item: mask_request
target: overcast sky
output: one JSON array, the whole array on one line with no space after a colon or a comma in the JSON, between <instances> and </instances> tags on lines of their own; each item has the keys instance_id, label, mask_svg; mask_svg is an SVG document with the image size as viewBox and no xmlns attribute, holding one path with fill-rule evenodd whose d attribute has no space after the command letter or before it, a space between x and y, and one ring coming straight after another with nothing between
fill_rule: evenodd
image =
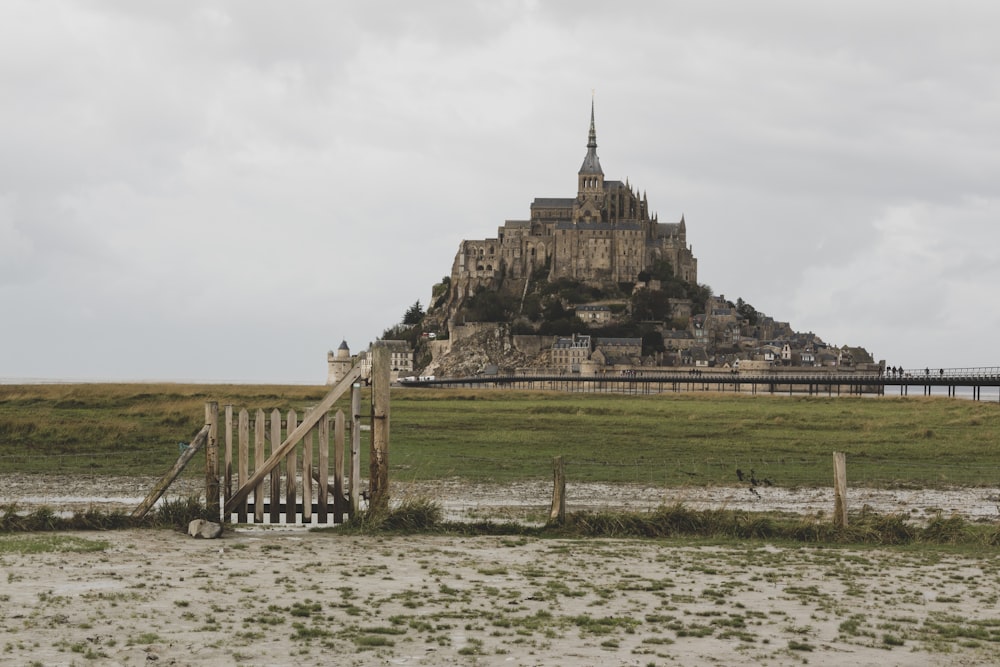
<instances>
[{"instance_id":1,"label":"overcast sky","mask_svg":"<svg viewBox=\"0 0 1000 667\"><path fill-rule=\"evenodd\" d=\"M888 364L915 367L1000 366L995 340L1000 325L1000 4L994 2L503 2L180 2L3 0L0 17L0 378L323 383L327 351L346 339L353 351L362 350L448 273L461 240L492 237L506 219L527 219L533 197L572 197L586 148L592 89L595 93L598 152L607 179L628 180L646 195L662 223L685 218L702 284L837 345L861 345Z\"/></svg>"}]
</instances>

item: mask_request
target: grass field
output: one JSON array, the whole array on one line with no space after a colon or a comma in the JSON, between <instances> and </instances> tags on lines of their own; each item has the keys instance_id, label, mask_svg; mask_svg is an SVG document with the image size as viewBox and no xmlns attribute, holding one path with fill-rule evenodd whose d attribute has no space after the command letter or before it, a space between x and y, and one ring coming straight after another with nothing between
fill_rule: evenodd
<instances>
[{"instance_id":1,"label":"grass field","mask_svg":"<svg viewBox=\"0 0 1000 667\"><path fill-rule=\"evenodd\" d=\"M637 482L664 484L733 484L737 468L786 486L829 486L831 451L847 452L852 484L919 486L996 485L1000 479L1000 404L943 398L778 397L725 394L672 394L641 396L476 390L393 389L390 463L393 476L403 479L460 479L503 482L550 477L553 456L564 456L571 479L600 482ZM323 399L326 387L224 385L70 384L0 386L0 465L6 472L138 475L160 474L177 458L179 442L187 442L202 425L206 400L242 407L301 411Z\"/></svg>"}]
</instances>

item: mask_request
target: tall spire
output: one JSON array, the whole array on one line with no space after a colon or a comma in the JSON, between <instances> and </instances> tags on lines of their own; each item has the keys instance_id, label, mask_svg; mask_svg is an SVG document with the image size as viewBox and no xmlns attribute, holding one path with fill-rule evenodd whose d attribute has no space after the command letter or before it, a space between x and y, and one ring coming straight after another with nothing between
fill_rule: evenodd
<instances>
[{"instance_id":1,"label":"tall spire","mask_svg":"<svg viewBox=\"0 0 1000 667\"><path fill-rule=\"evenodd\" d=\"M578 174L598 174L603 175L598 156L596 151L597 145L595 124L594 101L592 96L592 102L591 115L587 147L588 151L580 170Z\"/></svg>"}]
</instances>

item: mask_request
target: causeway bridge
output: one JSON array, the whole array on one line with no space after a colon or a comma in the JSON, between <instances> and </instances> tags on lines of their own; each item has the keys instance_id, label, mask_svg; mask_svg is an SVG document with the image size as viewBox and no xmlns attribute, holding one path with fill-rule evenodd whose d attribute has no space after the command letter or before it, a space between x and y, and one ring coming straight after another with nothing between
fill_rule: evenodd
<instances>
[{"instance_id":1,"label":"causeway bridge","mask_svg":"<svg viewBox=\"0 0 1000 667\"><path fill-rule=\"evenodd\" d=\"M401 386L446 388L453 387L537 390L541 389L596 393L654 394L668 392L710 391L758 394L851 395L909 395L918 391L924 396L943 395L983 400L983 389L987 390L985 400L1000 399L1000 367L909 369L883 373L873 373L836 370L810 372L798 369L741 372L721 369L694 369L672 372L637 370L585 376L573 373L522 373L506 375L481 375L466 377L443 377L429 376L400 379Z\"/></svg>"}]
</instances>

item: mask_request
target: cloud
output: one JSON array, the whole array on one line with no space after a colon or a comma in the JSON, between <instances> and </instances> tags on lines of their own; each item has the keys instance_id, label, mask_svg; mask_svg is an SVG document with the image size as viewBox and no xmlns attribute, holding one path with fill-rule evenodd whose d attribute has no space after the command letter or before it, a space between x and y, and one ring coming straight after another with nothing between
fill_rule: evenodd
<instances>
[{"instance_id":1,"label":"cloud","mask_svg":"<svg viewBox=\"0 0 1000 667\"><path fill-rule=\"evenodd\" d=\"M919 365L928 348L947 349L968 308L990 323L988 283L996 278L996 178L1000 148L1000 50L991 31L1000 10L990 3L842 3L826 6L773 2L720 6L650 3L624 8L604 2L313 3L285 6L239 2L13 2L0 7L0 78L7 102L0 107L0 309L23 323L0 341L0 371L9 376L199 377L323 381L325 352L346 337L354 350L364 347L448 272L460 239L492 236L504 220L525 218L535 196L572 196L585 148L591 89L596 89L599 153L608 176L643 188L663 221L686 217L704 283L838 343L862 344ZM965 330L961 359L986 349L985 334Z\"/></svg>"}]
</instances>

